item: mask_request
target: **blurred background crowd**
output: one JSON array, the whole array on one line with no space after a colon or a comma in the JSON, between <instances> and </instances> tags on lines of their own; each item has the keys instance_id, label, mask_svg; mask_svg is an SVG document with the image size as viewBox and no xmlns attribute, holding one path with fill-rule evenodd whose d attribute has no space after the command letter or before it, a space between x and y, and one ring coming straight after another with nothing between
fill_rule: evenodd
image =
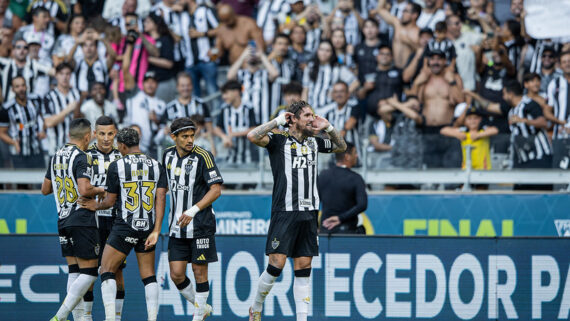
<instances>
[{"instance_id":1,"label":"blurred background crowd","mask_svg":"<svg viewBox=\"0 0 570 321\"><path fill-rule=\"evenodd\" d=\"M265 153L246 139L248 130L279 115L293 100L307 100L316 113L328 119L356 147L360 165L372 169L472 168L481 170L515 168L568 168L570 161L569 121L570 39L534 39L526 33L523 0L284 0L122 0L104 1L82 0L0 0L0 80L2 108L0 112L0 168L45 168L47 159L66 142L69 121L79 116L94 122L101 115L111 116L121 127L132 126L140 131L142 151L156 157L170 144L169 123L177 117L190 116L199 126L196 143L213 152L222 168L252 168L265 161Z\"/></svg>"}]
</instances>

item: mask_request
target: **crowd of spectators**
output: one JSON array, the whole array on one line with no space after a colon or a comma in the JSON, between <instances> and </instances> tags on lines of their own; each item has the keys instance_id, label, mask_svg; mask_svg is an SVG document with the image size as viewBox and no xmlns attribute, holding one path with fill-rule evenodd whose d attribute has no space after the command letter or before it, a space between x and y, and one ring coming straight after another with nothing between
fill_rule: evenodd
<instances>
[{"instance_id":1,"label":"crowd of spectators","mask_svg":"<svg viewBox=\"0 0 570 321\"><path fill-rule=\"evenodd\" d=\"M141 132L141 149L154 156L169 143L168 124L177 117L190 116L200 125L200 141L226 166L245 167L257 163L261 152L244 137L251 128L278 115L288 103L301 99L308 101L316 113L327 118L355 148L362 161L375 168L460 168L469 156L471 165L478 170L495 167L534 168L567 168L570 164L569 115L570 39L532 39L525 31L523 0L340 0L332 7L323 2L307 0L153 0L86 1L82 0L0 0L0 81L2 106L0 113L0 167L44 168L44 160L65 143L70 120L78 116L93 120L107 114L123 127L132 126Z\"/></svg>"}]
</instances>

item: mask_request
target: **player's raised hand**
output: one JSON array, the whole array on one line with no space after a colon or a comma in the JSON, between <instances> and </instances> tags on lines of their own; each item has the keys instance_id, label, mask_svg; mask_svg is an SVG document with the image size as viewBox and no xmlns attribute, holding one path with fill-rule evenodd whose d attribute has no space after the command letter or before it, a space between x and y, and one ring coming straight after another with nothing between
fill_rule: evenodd
<instances>
[{"instance_id":1,"label":"player's raised hand","mask_svg":"<svg viewBox=\"0 0 570 321\"><path fill-rule=\"evenodd\" d=\"M145 245L145 250L147 250L153 247L157 242L159 234L159 231L154 231L150 233L146 240Z\"/></svg>"},{"instance_id":2,"label":"player's raised hand","mask_svg":"<svg viewBox=\"0 0 570 321\"><path fill-rule=\"evenodd\" d=\"M330 126L330 122L326 119L318 115L315 115L315 119L312 122L312 126L316 133L318 133Z\"/></svg>"}]
</instances>

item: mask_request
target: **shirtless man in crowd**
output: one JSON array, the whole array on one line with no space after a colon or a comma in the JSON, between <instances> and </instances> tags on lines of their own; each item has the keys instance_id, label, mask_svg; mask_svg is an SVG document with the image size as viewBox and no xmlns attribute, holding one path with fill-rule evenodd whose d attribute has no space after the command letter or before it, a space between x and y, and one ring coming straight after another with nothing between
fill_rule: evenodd
<instances>
[{"instance_id":1,"label":"shirtless man in crowd","mask_svg":"<svg viewBox=\"0 0 570 321\"><path fill-rule=\"evenodd\" d=\"M440 131L443 126L451 125L453 120L455 106L464 101L462 81L458 74L450 72L446 72L446 61L445 54L441 51L437 50L433 50L428 60L428 64L423 66L422 70L414 82L412 90L416 92L422 106L422 113L424 120L423 134L424 148L424 161L429 168L452 168L461 166L461 151L458 141L444 136L440 135Z\"/></svg>"},{"instance_id":2,"label":"shirtless man in crowd","mask_svg":"<svg viewBox=\"0 0 570 321\"><path fill-rule=\"evenodd\" d=\"M386 4L386 0L379 0L378 3L377 12L385 22L394 27L393 49L394 63L396 67L401 69L405 68L410 56L416 51L419 45L419 29L416 22L421 12L421 8L418 4L411 2L408 3L403 11L402 16L400 20L394 16L385 8Z\"/></svg>"},{"instance_id":3,"label":"shirtless man in crowd","mask_svg":"<svg viewBox=\"0 0 570 321\"><path fill-rule=\"evenodd\" d=\"M220 24L216 32L216 48L222 57L227 51L230 66L236 61L247 46L249 41L255 41L257 47L263 52L265 52L264 42L261 29L256 25L256 21L249 17L236 15L231 5L223 4L218 7L218 14Z\"/></svg>"}]
</instances>

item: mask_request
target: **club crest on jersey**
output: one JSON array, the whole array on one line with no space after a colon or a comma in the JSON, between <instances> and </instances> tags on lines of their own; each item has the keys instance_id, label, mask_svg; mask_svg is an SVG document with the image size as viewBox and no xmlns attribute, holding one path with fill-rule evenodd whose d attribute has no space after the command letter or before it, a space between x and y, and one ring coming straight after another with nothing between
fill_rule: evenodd
<instances>
[{"instance_id":1,"label":"club crest on jersey","mask_svg":"<svg viewBox=\"0 0 570 321\"><path fill-rule=\"evenodd\" d=\"M312 151L316 150L315 142L312 140L308 140L306 143L308 148Z\"/></svg>"},{"instance_id":2,"label":"club crest on jersey","mask_svg":"<svg viewBox=\"0 0 570 321\"><path fill-rule=\"evenodd\" d=\"M97 244L94 249L95 255L99 255L100 251L100 246L101 245Z\"/></svg>"},{"instance_id":3,"label":"club crest on jersey","mask_svg":"<svg viewBox=\"0 0 570 321\"><path fill-rule=\"evenodd\" d=\"M271 243L273 249L277 249L280 243L280 241L278 241L275 237L274 239Z\"/></svg>"},{"instance_id":4,"label":"club crest on jersey","mask_svg":"<svg viewBox=\"0 0 570 321\"><path fill-rule=\"evenodd\" d=\"M191 161L189 161L185 166L184 168L187 175L191 173L193 166L193 162Z\"/></svg>"}]
</instances>

